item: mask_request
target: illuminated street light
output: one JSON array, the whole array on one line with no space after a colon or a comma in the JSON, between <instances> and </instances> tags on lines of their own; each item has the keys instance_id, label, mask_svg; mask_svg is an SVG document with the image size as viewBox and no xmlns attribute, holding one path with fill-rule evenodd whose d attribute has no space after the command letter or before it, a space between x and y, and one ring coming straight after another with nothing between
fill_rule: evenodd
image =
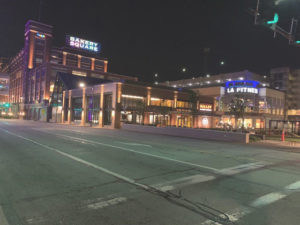
<instances>
[{"instance_id":1,"label":"illuminated street light","mask_svg":"<svg viewBox=\"0 0 300 225\"><path fill-rule=\"evenodd\" d=\"M85 86L86 85L82 82L80 82L79 85L79 87L84 88Z\"/></svg>"},{"instance_id":2,"label":"illuminated street light","mask_svg":"<svg viewBox=\"0 0 300 225\"><path fill-rule=\"evenodd\" d=\"M155 73L154 76L157 77L158 77L158 73Z\"/></svg>"},{"instance_id":3,"label":"illuminated street light","mask_svg":"<svg viewBox=\"0 0 300 225\"><path fill-rule=\"evenodd\" d=\"M186 72L186 68L182 68L182 72Z\"/></svg>"},{"instance_id":4,"label":"illuminated street light","mask_svg":"<svg viewBox=\"0 0 300 225\"><path fill-rule=\"evenodd\" d=\"M224 61L221 61L220 64L221 65L223 66L225 63Z\"/></svg>"}]
</instances>

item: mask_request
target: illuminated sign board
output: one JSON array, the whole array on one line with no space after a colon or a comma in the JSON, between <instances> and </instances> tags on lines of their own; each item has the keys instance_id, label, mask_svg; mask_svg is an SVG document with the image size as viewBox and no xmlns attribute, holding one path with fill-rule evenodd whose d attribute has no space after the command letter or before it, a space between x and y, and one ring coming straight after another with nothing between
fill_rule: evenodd
<instances>
[{"instance_id":1,"label":"illuminated sign board","mask_svg":"<svg viewBox=\"0 0 300 225\"><path fill-rule=\"evenodd\" d=\"M100 43L94 42L87 40L72 36L67 36L66 39L67 45L68 45L73 48L76 48L88 51L90 51L95 53L99 53L101 48L101 47Z\"/></svg>"},{"instance_id":2,"label":"illuminated sign board","mask_svg":"<svg viewBox=\"0 0 300 225\"><path fill-rule=\"evenodd\" d=\"M45 39L45 34L37 33L36 32L36 36L42 39Z\"/></svg>"},{"instance_id":3,"label":"illuminated sign board","mask_svg":"<svg viewBox=\"0 0 300 225\"><path fill-rule=\"evenodd\" d=\"M258 81L246 80L237 80L235 81L230 81L226 82L226 93L230 94L233 93L243 93L258 94L259 90L258 87L259 83Z\"/></svg>"},{"instance_id":4,"label":"illuminated sign board","mask_svg":"<svg viewBox=\"0 0 300 225\"><path fill-rule=\"evenodd\" d=\"M0 103L0 107L9 108L10 107L10 103Z\"/></svg>"},{"instance_id":5,"label":"illuminated sign board","mask_svg":"<svg viewBox=\"0 0 300 225\"><path fill-rule=\"evenodd\" d=\"M200 111L212 111L212 104L204 104L200 103L199 107Z\"/></svg>"}]
</instances>

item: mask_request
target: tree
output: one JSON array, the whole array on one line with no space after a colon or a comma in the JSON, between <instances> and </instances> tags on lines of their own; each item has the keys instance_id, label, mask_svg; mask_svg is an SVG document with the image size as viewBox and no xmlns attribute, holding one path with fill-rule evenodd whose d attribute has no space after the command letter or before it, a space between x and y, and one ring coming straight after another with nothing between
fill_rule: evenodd
<instances>
[{"instance_id":1,"label":"tree","mask_svg":"<svg viewBox=\"0 0 300 225\"><path fill-rule=\"evenodd\" d=\"M164 123L167 124L166 121L166 115L168 115L170 111L169 107L165 106L164 104L165 100L161 100L160 106L158 106L158 113L162 115L163 117L164 118L160 119L160 125L163 126L164 126Z\"/></svg>"},{"instance_id":2,"label":"tree","mask_svg":"<svg viewBox=\"0 0 300 225\"><path fill-rule=\"evenodd\" d=\"M143 100L138 100L136 103L136 111L137 115L141 116L143 118L140 120L140 124L143 123L145 111L145 104Z\"/></svg>"},{"instance_id":3,"label":"tree","mask_svg":"<svg viewBox=\"0 0 300 225\"><path fill-rule=\"evenodd\" d=\"M197 111L197 102L198 98L196 93L192 91L189 96L189 102L191 103L192 119L192 127L194 127L194 116L196 115Z\"/></svg>"},{"instance_id":4,"label":"tree","mask_svg":"<svg viewBox=\"0 0 300 225\"><path fill-rule=\"evenodd\" d=\"M235 117L236 125L239 118L242 118L242 132L244 129L244 116L246 105L244 99L236 96L231 101L229 105L229 109L230 113L234 115Z\"/></svg>"}]
</instances>

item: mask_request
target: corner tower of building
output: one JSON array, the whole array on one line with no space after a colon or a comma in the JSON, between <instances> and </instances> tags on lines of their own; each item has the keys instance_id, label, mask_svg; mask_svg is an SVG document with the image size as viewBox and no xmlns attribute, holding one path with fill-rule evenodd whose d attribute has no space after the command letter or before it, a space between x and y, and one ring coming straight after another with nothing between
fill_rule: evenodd
<instances>
[{"instance_id":1,"label":"corner tower of building","mask_svg":"<svg viewBox=\"0 0 300 225\"><path fill-rule=\"evenodd\" d=\"M31 20L30 20L26 23L25 28L25 60L26 66L28 69L32 69L37 66L43 63L44 62L49 62L50 58L52 39L52 26Z\"/></svg>"}]
</instances>

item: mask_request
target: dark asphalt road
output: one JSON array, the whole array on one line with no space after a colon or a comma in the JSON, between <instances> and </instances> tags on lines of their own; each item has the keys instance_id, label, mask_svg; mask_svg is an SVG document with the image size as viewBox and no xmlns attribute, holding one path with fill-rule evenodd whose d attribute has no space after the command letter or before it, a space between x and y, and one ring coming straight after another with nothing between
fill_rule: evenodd
<instances>
[{"instance_id":1,"label":"dark asphalt road","mask_svg":"<svg viewBox=\"0 0 300 225\"><path fill-rule=\"evenodd\" d=\"M69 126L18 120L0 120L0 225L151 225L207 225L230 224L257 225L300 225L300 154L258 145L244 145L231 143L213 142L184 138L154 135L124 131Z\"/></svg>"}]
</instances>

